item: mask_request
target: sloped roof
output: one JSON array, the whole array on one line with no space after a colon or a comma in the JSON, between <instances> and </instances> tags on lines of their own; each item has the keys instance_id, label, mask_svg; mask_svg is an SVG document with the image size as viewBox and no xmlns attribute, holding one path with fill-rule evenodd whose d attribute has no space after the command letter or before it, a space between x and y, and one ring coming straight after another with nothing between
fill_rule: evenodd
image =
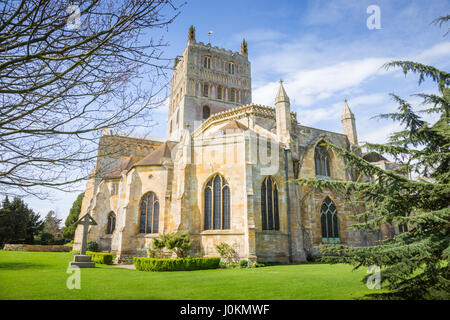
<instances>
[{"instance_id":1,"label":"sloped roof","mask_svg":"<svg viewBox=\"0 0 450 320\"><path fill-rule=\"evenodd\" d=\"M135 166L143 166L158 165L162 165L164 157L165 158L171 158L171 150L173 147L173 143L167 142L167 141L158 147L143 159L141 161L137 162Z\"/></svg>"},{"instance_id":2,"label":"sloped roof","mask_svg":"<svg viewBox=\"0 0 450 320\"><path fill-rule=\"evenodd\" d=\"M132 167L134 160L135 159L131 156L127 156L129 157L125 157L121 162L120 165L115 168L109 173L104 176L104 179L112 179L121 178L121 176L122 172L128 170Z\"/></svg>"},{"instance_id":3,"label":"sloped roof","mask_svg":"<svg viewBox=\"0 0 450 320\"><path fill-rule=\"evenodd\" d=\"M365 153L362 155L363 159L369 162L374 162L383 161L381 160L386 161L388 160L379 154L379 153L373 151L371 152Z\"/></svg>"},{"instance_id":4,"label":"sloped roof","mask_svg":"<svg viewBox=\"0 0 450 320\"><path fill-rule=\"evenodd\" d=\"M231 132L241 131L245 131L248 130L248 127L247 127L241 123L234 119L219 129L218 131L224 131L224 133Z\"/></svg>"}]
</instances>

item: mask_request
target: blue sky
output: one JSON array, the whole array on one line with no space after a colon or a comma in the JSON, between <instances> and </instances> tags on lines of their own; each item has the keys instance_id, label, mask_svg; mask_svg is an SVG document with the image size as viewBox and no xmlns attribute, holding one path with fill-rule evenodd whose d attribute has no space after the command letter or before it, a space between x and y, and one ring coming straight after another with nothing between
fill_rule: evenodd
<instances>
[{"instance_id":1,"label":"blue sky","mask_svg":"<svg viewBox=\"0 0 450 320\"><path fill-rule=\"evenodd\" d=\"M242 38L247 39L252 72L253 103L273 106L279 79L283 79L286 90L291 99L291 110L297 112L297 119L301 124L342 133L340 118L344 99L348 99L349 105L355 115L359 141L384 142L387 136L400 127L391 122L372 119L377 114L394 111L397 107L388 94L393 92L413 102L419 101L410 94L422 92L435 92L435 87L428 81L419 86L415 75L404 76L401 71L395 69L387 71L381 68L384 63L394 60L411 60L427 64L448 71L450 63L450 35L444 37L445 29L429 24L433 19L450 13L450 2L442 0L416 1L298 1L235 0L219 1L194 0L187 3L182 9L180 15L163 35L170 45L165 51L165 57L172 58L182 53L187 41L187 30L192 23L195 27L197 41L208 42L208 30L214 32L211 38L211 44L238 52ZM24 201L43 215L50 209L56 209L60 217L65 218L79 191L71 193L54 193L52 200L45 201L29 198ZM167 104L153 112L151 121L155 124L147 134L164 137L167 117ZM365 24L370 15L366 11L371 4L380 7L381 29L369 30Z\"/></svg>"}]
</instances>

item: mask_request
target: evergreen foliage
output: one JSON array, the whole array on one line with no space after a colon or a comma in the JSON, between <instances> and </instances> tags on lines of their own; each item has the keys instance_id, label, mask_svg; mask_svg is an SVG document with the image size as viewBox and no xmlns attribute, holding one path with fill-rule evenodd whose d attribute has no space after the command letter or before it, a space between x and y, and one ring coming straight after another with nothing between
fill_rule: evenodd
<instances>
[{"instance_id":1,"label":"evergreen foliage","mask_svg":"<svg viewBox=\"0 0 450 320\"><path fill-rule=\"evenodd\" d=\"M157 259L151 258L135 257L133 260L135 266L137 270L144 271L187 271L196 270L215 269L219 268L220 258L216 258L212 257L208 258L190 258L168 259Z\"/></svg>"},{"instance_id":2,"label":"evergreen foliage","mask_svg":"<svg viewBox=\"0 0 450 320\"><path fill-rule=\"evenodd\" d=\"M404 73L417 73L420 85L427 77L437 84L438 94L415 94L422 99L421 110L416 111L410 103L395 94L390 94L398 104L398 112L380 115L380 118L400 122L404 130L393 133L386 144L365 144L363 148L380 153L402 163L401 169L394 171L382 169L373 165L357 155L330 143L326 145L346 160L347 166L355 169L359 174L357 181L335 181L298 179L297 182L314 188L331 190L344 196L350 204L366 208L354 216L357 222L353 225L355 229L374 231L387 224L407 224L409 231L397 235L391 239L381 241L380 245L364 247L351 247L343 245L320 245L320 251L325 255L324 260L332 263L343 262L351 264L356 268L376 265L381 268L382 288L386 288L390 292L370 294L371 298L396 299L450 299L450 249L449 245L450 197L450 132L449 128L450 82L449 74L434 67L408 61L394 61L385 65L385 68L400 67ZM424 114L437 114L438 120L432 125L420 117ZM443 22L448 21L448 16L436 20Z\"/></svg>"},{"instance_id":3,"label":"evergreen foliage","mask_svg":"<svg viewBox=\"0 0 450 320\"><path fill-rule=\"evenodd\" d=\"M73 224L78 220L81 209L82 201L85 193L81 193L74 202L71 208L68 216L65 221L65 226L62 231L62 233L64 238L69 240L73 240L75 235L76 225Z\"/></svg>"},{"instance_id":4,"label":"evergreen foliage","mask_svg":"<svg viewBox=\"0 0 450 320\"><path fill-rule=\"evenodd\" d=\"M177 232L172 233L168 234L164 234L159 238L154 238L151 245L147 249L147 253L149 258L163 258L165 255L164 250L165 248L175 254L179 258L184 258L188 256L188 253L192 246L192 241L190 238L189 231L183 233Z\"/></svg>"},{"instance_id":5,"label":"evergreen foliage","mask_svg":"<svg viewBox=\"0 0 450 320\"><path fill-rule=\"evenodd\" d=\"M38 234L43 228L43 222L38 214L37 214L24 203L22 199L15 197L11 202L7 196L3 201L0 210L0 248L6 243L19 243L34 244L34 236Z\"/></svg>"}]
</instances>

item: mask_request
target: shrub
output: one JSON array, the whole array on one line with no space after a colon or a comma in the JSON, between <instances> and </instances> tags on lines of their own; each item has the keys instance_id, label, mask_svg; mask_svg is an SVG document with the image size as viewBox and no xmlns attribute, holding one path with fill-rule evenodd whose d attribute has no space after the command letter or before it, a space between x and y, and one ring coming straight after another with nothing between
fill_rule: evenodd
<instances>
[{"instance_id":1,"label":"shrub","mask_svg":"<svg viewBox=\"0 0 450 320\"><path fill-rule=\"evenodd\" d=\"M91 255L91 260L96 263L109 265L113 264L114 259L114 255L109 253L93 252L86 253L90 255Z\"/></svg>"},{"instance_id":2,"label":"shrub","mask_svg":"<svg viewBox=\"0 0 450 320\"><path fill-rule=\"evenodd\" d=\"M249 264L248 260L241 260L239 263L240 267L243 268L248 268Z\"/></svg>"},{"instance_id":3,"label":"shrub","mask_svg":"<svg viewBox=\"0 0 450 320\"><path fill-rule=\"evenodd\" d=\"M108 265L113 264L114 258L115 260L115 255L108 253L98 252L86 251L86 255L90 255L91 257L91 261L96 262L94 263L104 264ZM80 251L70 251L71 254L80 254Z\"/></svg>"},{"instance_id":4,"label":"shrub","mask_svg":"<svg viewBox=\"0 0 450 320\"><path fill-rule=\"evenodd\" d=\"M54 239L54 235L48 232L42 231L40 234L40 244L45 245L49 245L53 243Z\"/></svg>"},{"instance_id":5,"label":"shrub","mask_svg":"<svg viewBox=\"0 0 450 320\"><path fill-rule=\"evenodd\" d=\"M89 240L87 244L87 246L86 251L97 252L99 248L98 244L97 243L97 242L90 240Z\"/></svg>"},{"instance_id":6,"label":"shrub","mask_svg":"<svg viewBox=\"0 0 450 320\"><path fill-rule=\"evenodd\" d=\"M190 258L168 259L159 259L149 258L135 257L133 260L135 266L137 270L144 271L186 271L197 270L214 269L219 268L220 258Z\"/></svg>"},{"instance_id":7,"label":"shrub","mask_svg":"<svg viewBox=\"0 0 450 320\"><path fill-rule=\"evenodd\" d=\"M147 257L152 258L163 258L164 256L163 250L165 246L164 241L160 240L162 239L154 238L152 242L152 243L147 246Z\"/></svg>"},{"instance_id":8,"label":"shrub","mask_svg":"<svg viewBox=\"0 0 450 320\"><path fill-rule=\"evenodd\" d=\"M236 251L228 244L223 242L215 246L219 254L223 260L226 264L233 263L239 263L239 257Z\"/></svg>"},{"instance_id":9,"label":"shrub","mask_svg":"<svg viewBox=\"0 0 450 320\"><path fill-rule=\"evenodd\" d=\"M183 233L176 232L169 234L164 234L159 238L154 238L152 244L147 247L147 256L150 258L164 258L164 247L170 251L175 254L179 258L184 258L188 256L188 252L192 245L192 241L190 238L189 231Z\"/></svg>"},{"instance_id":10,"label":"shrub","mask_svg":"<svg viewBox=\"0 0 450 320\"><path fill-rule=\"evenodd\" d=\"M62 238L55 238L52 244L55 245L64 245L66 243L66 239Z\"/></svg>"},{"instance_id":11,"label":"shrub","mask_svg":"<svg viewBox=\"0 0 450 320\"><path fill-rule=\"evenodd\" d=\"M162 235L160 241L163 243L158 245L163 245L169 250L175 253L178 258L183 258L188 256L188 252L192 245L192 240L190 240L189 231L184 233L174 232L176 233L166 234Z\"/></svg>"}]
</instances>

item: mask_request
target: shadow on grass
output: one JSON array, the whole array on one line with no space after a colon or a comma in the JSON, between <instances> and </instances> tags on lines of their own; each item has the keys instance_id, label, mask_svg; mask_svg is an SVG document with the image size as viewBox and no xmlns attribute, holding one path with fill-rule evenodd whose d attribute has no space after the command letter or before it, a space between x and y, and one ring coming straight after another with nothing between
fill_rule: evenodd
<instances>
[{"instance_id":1,"label":"shadow on grass","mask_svg":"<svg viewBox=\"0 0 450 320\"><path fill-rule=\"evenodd\" d=\"M3 262L1 263L0 264L0 269L19 270L35 268L40 267L48 267L47 265L43 264L34 263L28 262Z\"/></svg>"}]
</instances>

